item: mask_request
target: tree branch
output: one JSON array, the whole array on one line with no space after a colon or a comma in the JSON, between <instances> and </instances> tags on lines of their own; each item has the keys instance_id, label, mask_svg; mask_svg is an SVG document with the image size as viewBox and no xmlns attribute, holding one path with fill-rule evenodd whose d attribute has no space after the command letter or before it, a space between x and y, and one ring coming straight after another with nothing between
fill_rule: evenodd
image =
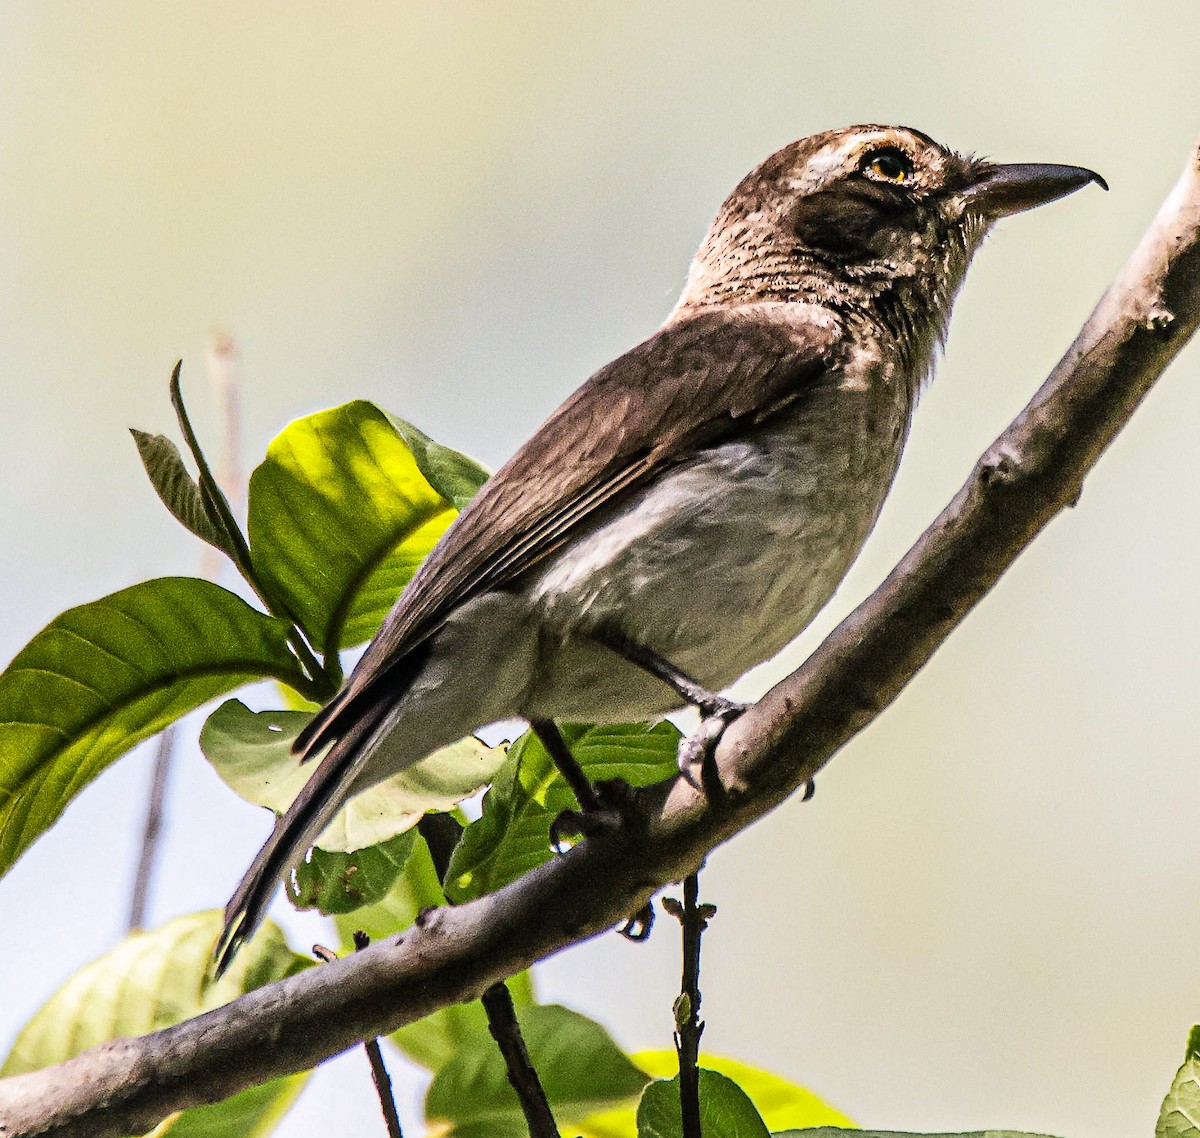
<instances>
[{"instance_id":1,"label":"tree branch","mask_svg":"<svg viewBox=\"0 0 1200 1138\"><path fill-rule=\"evenodd\" d=\"M368 1037L386 1033L449 1004L479 997L491 984L618 923L662 886L695 871L706 852L740 831L814 776L840 747L880 713L1051 518L1078 499L1083 478L1200 321L1200 151L1193 151L1183 177L1068 352L1025 410L982 457L966 484L878 590L841 624L803 665L729 728L716 753L717 767L729 793L719 806L705 801L681 779L641 790L628 827L586 841L491 896L426 915L414 927L343 960L267 985L213 1012L148 1036L111 1041L58 1066L0 1081L0 1136L112 1137L149 1130L170 1111L223 1098L277 1075L300 1071Z\"/></svg>"}]
</instances>

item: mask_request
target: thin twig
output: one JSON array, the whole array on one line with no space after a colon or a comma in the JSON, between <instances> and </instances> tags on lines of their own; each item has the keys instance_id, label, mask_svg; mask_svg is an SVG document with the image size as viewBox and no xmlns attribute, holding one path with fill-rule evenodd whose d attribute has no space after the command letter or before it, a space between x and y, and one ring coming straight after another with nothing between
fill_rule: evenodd
<instances>
[{"instance_id":1,"label":"thin twig","mask_svg":"<svg viewBox=\"0 0 1200 1138\"><path fill-rule=\"evenodd\" d=\"M483 992L480 998L486 1013L490 1033L495 1041L505 1062L508 1079L519 1101L531 1138L561 1138L547 1097L536 1070L532 1064L516 1015L511 993L505 981L499 981ZM463 829L450 813L426 813L419 822L418 829L427 844L438 880L444 883L448 870L451 855Z\"/></svg>"},{"instance_id":2,"label":"thin twig","mask_svg":"<svg viewBox=\"0 0 1200 1138\"><path fill-rule=\"evenodd\" d=\"M385 1066L378 1039L369 1039L363 1045L369 1061L373 1080L387 1128L389 1138L403 1138L402 1131L395 1103L390 1077Z\"/></svg>"},{"instance_id":3,"label":"thin twig","mask_svg":"<svg viewBox=\"0 0 1200 1138\"><path fill-rule=\"evenodd\" d=\"M176 736L176 724L170 724L159 736L148 795L140 852L133 883L127 929L131 932L144 928L150 885L159 847L166 791Z\"/></svg>"},{"instance_id":4,"label":"thin twig","mask_svg":"<svg viewBox=\"0 0 1200 1138\"><path fill-rule=\"evenodd\" d=\"M699 1086L699 1065L700 1039L705 1026L699 1018L701 995L699 984L702 935L716 906L698 904L698 873L691 873L683 879L683 904L669 897L663 900L663 907L679 920L682 928L682 975L681 992L675 1004L676 1033L675 1040L679 1062L680 1096L683 1138L701 1138Z\"/></svg>"},{"instance_id":5,"label":"thin twig","mask_svg":"<svg viewBox=\"0 0 1200 1138\"><path fill-rule=\"evenodd\" d=\"M362 1041L369 1063L373 1081L387 1129L389 1138L403 1138L391 1082L377 1037ZM318 944L313 946L313 954L324 963L331 963L338 959L337 953L326 947ZM369 937L361 931L355 931L354 936L355 951L363 949L370 943Z\"/></svg>"},{"instance_id":6,"label":"thin twig","mask_svg":"<svg viewBox=\"0 0 1200 1138\"><path fill-rule=\"evenodd\" d=\"M487 1014L489 1031L499 1048L505 1062L508 1078L519 1100L531 1138L560 1138L560 1134L544 1089L529 1056L516 1016L512 996L506 984L502 981L493 985L482 994L481 1001Z\"/></svg>"},{"instance_id":7,"label":"thin twig","mask_svg":"<svg viewBox=\"0 0 1200 1138\"><path fill-rule=\"evenodd\" d=\"M236 502L240 493L240 406L236 348L231 337L215 331L211 336L206 360L208 376L222 422L223 436L216 480L228 497ZM151 884L159 850L165 799L177 736L177 724L170 724L159 736L148 795L140 853L132 887L128 926L130 932L144 928ZM220 571L220 562L214 549L206 543L201 558L201 577L216 581Z\"/></svg>"},{"instance_id":8,"label":"thin twig","mask_svg":"<svg viewBox=\"0 0 1200 1138\"><path fill-rule=\"evenodd\" d=\"M1200 322L1200 153L1194 149L1181 181L1051 377L978 464L965 486L884 583L800 667L731 725L717 748L717 765L728 795L716 811L681 778L635 792L623 830L588 840L480 900L424 914L418 925L348 958L263 986L216 1010L140 1038L112 1040L53 1067L0 1080L2 1138L112 1138L149 1131L174 1110L222 1099L274 1077L299 1072L369 1036L390 1032L446 1006L476 997L497 981L616 925L664 885L695 871L705 854L761 817L811 779L843 745L877 717L1051 518L1077 500L1083 479Z\"/></svg>"}]
</instances>

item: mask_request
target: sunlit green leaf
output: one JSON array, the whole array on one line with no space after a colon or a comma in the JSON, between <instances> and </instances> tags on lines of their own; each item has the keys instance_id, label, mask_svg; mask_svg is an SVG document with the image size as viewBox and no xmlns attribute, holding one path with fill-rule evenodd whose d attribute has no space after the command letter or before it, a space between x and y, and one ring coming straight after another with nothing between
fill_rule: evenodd
<instances>
[{"instance_id":1,"label":"sunlit green leaf","mask_svg":"<svg viewBox=\"0 0 1200 1138\"><path fill-rule=\"evenodd\" d=\"M588 1114L636 1097L649 1078L624 1055L600 1025L559 1005L536 1005L516 1009L531 1061L560 1124L574 1126ZM424 1109L430 1123L446 1127L437 1133L464 1138L526 1138L526 1124L498 1049L485 1033L466 1045L440 1070L429 1089Z\"/></svg>"},{"instance_id":2,"label":"sunlit green leaf","mask_svg":"<svg viewBox=\"0 0 1200 1138\"><path fill-rule=\"evenodd\" d=\"M106 1040L160 1030L221 1005L254 988L300 971L311 963L288 948L277 926L269 923L246 945L222 980L210 984L208 972L213 946L222 926L222 914L213 910L178 918L153 931L130 934L113 949L75 974L32 1018L19 1035L0 1075L17 1074L58 1063ZM278 1079L214 1106L185 1111L164 1121L153 1133L178 1138L254 1138L266 1134L291 1103L308 1074Z\"/></svg>"},{"instance_id":3,"label":"sunlit green leaf","mask_svg":"<svg viewBox=\"0 0 1200 1138\"><path fill-rule=\"evenodd\" d=\"M389 414L388 418L409 447L420 470L432 487L461 511L489 477L489 471L474 460L434 441L409 422Z\"/></svg>"},{"instance_id":4,"label":"sunlit green leaf","mask_svg":"<svg viewBox=\"0 0 1200 1138\"><path fill-rule=\"evenodd\" d=\"M260 613L233 594L212 583L192 578L159 578L64 612L32 639L0 677L0 872L4 871L58 816L75 795L116 758L191 710L244 683L269 676L304 685L288 645L286 623Z\"/></svg>"},{"instance_id":5,"label":"sunlit green leaf","mask_svg":"<svg viewBox=\"0 0 1200 1138\"><path fill-rule=\"evenodd\" d=\"M805 1088L766 1071L736 1061L701 1052L700 1061L702 1067L730 1077L749 1097L766 1126L773 1132L790 1127L853 1127L853 1121ZM584 1138L632 1138L637 1132L635 1108L626 1108L588 1117L582 1124ZM634 1053L631 1057L633 1062L648 1075L658 1079L671 1079L678 1073L678 1057L674 1048Z\"/></svg>"},{"instance_id":6,"label":"sunlit green leaf","mask_svg":"<svg viewBox=\"0 0 1200 1138\"><path fill-rule=\"evenodd\" d=\"M236 554L220 521L206 505L199 486L185 466L178 449L170 439L160 434L153 434L130 429L144 467L155 490L171 514L192 533L219 550L236 559Z\"/></svg>"},{"instance_id":7,"label":"sunlit green leaf","mask_svg":"<svg viewBox=\"0 0 1200 1138\"><path fill-rule=\"evenodd\" d=\"M472 736L439 751L351 799L320 835L316 844L326 851L348 852L374 846L410 829L428 810L447 810L488 783L505 758L503 748L490 748ZM200 734L201 748L223 781L242 798L282 814L317 768L317 763L301 764L291 750L292 740L311 716L308 712L282 711L253 712L238 700L227 700L209 716Z\"/></svg>"},{"instance_id":8,"label":"sunlit green leaf","mask_svg":"<svg viewBox=\"0 0 1200 1138\"><path fill-rule=\"evenodd\" d=\"M769 1138L769 1131L748 1096L732 1079L715 1071L701 1069L699 1073L699 1090L701 1130L705 1138ZM637 1138L683 1138L680 1098L679 1077L656 1081L646 1087L637 1110Z\"/></svg>"},{"instance_id":9,"label":"sunlit green leaf","mask_svg":"<svg viewBox=\"0 0 1200 1138\"><path fill-rule=\"evenodd\" d=\"M550 858L549 825L560 811L578 806L570 790L533 732L527 732L513 744L484 799L483 817L468 827L452 858L447 880L447 892L456 903L494 891ZM676 773L676 751L680 734L673 724L663 722L651 727L635 724L601 725L559 725L578 762L592 781L621 778L633 786L649 785Z\"/></svg>"},{"instance_id":10,"label":"sunlit green leaf","mask_svg":"<svg viewBox=\"0 0 1200 1138\"><path fill-rule=\"evenodd\" d=\"M1176 1074L1169 1091L1162 1104L1155 1132L1156 1138L1200 1138L1200 1028L1193 1027L1189 1036L1185 1061Z\"/></svg>"},{"instance_id":11,"label":"sunlit green leaf","mask_svg":"<svg viewBox=\"0 0 1200 1138\"><path fill-rule=\"evenodd\" d=\"M361 643L373 635L402 589L456 515L454 501L431 485L401 432L385 413L367 401L356 401L294 421L271 442L264 461L250 476L248 526L254 570L274 595L282 598L317 648L325 651ZM418 441L429 466L455 497L461 498L468 482L442 447L433 453L431 440Z\"/></svg>"},{"instance_id":12,"label":"sunlit green leaf","mask_svg":"<svg viewBox=\"0 0 1200 1138\"><path fill-rule=\"evenodd\" d=\"M443 905L445 901L427 846L419 836L412 854L390 891L379 901L348 914L335 916L342 954L353 952L353 933L364 932L374 941L396 934L412 925L419 910ZM442 1008L420 1021L402 1027L388 1037L410 1060L436 1072L465 1046L487 1037L487 1020L480 1002L474 1001ZM531 972L524 971L506 982L517 1007L533 1003L534 995Z\"/></svg>"},{"instance_id":13,"label":"sunlit green leaf","mask_svg":"<svg viewBox=\"0 0 1200 1138\"><path fill-rule=\"evenodd\" d=\"M325 914L346 914L381 900L399 876L413 849L415 834L410 830L386 841L348 852L333 852L314 847L293 869L285 884L288 898L297 909L316 909Z\"/></svg>"},{"instance_id":14,"label":"sunlit green leaf","mask_svg":"<svg viewBox=\"0 0 1200 1138\"><path fill-rule=\"evenodd\" d=\"M306 1072L295 1076L279 1078L245 1090L222 1102L189 1109L169 1116L147 1138L241 1138L264 1138L272 1132L287 1113L306 1084L310 1073Z\"/></svg>"},{"instance_id":15,"label":"sunlit green leaf","mask_svg":"<svg viewBox=\"0 0 1200 1138\"><path fill-rule=\"evenodd\" d=\"M773 1132L773 1138L1052 1138L1046 1134L1005 1130L992 1130L948 1133L940 1132L930 1134L895 1131L872 1131L821 1126L809 1129L796 1129Z\"/></svg>"},{"instance_id":16,"label":"sunlit green leaf","mask_svg":"<svg viewBox=\"0 0 1200 1138\"><path fill-rule=\"evenodd\" d=\"M306 697L285 683L278 683L274 686L279 695L284 710L293 711L302 711L313 713L320 709L321 704Z\"/></svg>"}]
</instances>

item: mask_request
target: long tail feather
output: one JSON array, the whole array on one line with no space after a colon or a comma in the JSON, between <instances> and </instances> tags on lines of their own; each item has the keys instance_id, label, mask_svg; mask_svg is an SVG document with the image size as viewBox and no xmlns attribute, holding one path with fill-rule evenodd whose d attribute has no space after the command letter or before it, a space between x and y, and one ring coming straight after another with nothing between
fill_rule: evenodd
<instances>
[{"instance_id":1,"label":"long tail feather","mask_svg":"<svg viewBox=\"0 0 1200 1138\"><path fill-rule=\"evenodd\" d=\"M316 839L348 797L348 792L368 756L370 739L385 713L387 705L381 702L376 705L335 742L255 858L226 907L224 929L215 949L215 976L219 978L230 964L242 944L252 936L261 922L282 875Z\"/></svg>"}]
</instances>

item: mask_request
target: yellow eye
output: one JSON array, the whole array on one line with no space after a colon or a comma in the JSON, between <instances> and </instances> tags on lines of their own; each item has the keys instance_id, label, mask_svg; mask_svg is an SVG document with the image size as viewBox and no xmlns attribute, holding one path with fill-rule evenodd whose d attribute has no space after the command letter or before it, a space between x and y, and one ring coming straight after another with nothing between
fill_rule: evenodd
<instances>
[{"instance_id":1,"label":"yellow eye","mask_svg":"<svg viewBox=\"0 0 1200 1138\"><path fill-rule=\"evenodd\" d=\"M913 178L914 170L911 159L902 151L896 148L888 148L874 151L867 155L861 168L863 172L874 179L895 184L905 184Z\"/></svg>"}]
</instances>

